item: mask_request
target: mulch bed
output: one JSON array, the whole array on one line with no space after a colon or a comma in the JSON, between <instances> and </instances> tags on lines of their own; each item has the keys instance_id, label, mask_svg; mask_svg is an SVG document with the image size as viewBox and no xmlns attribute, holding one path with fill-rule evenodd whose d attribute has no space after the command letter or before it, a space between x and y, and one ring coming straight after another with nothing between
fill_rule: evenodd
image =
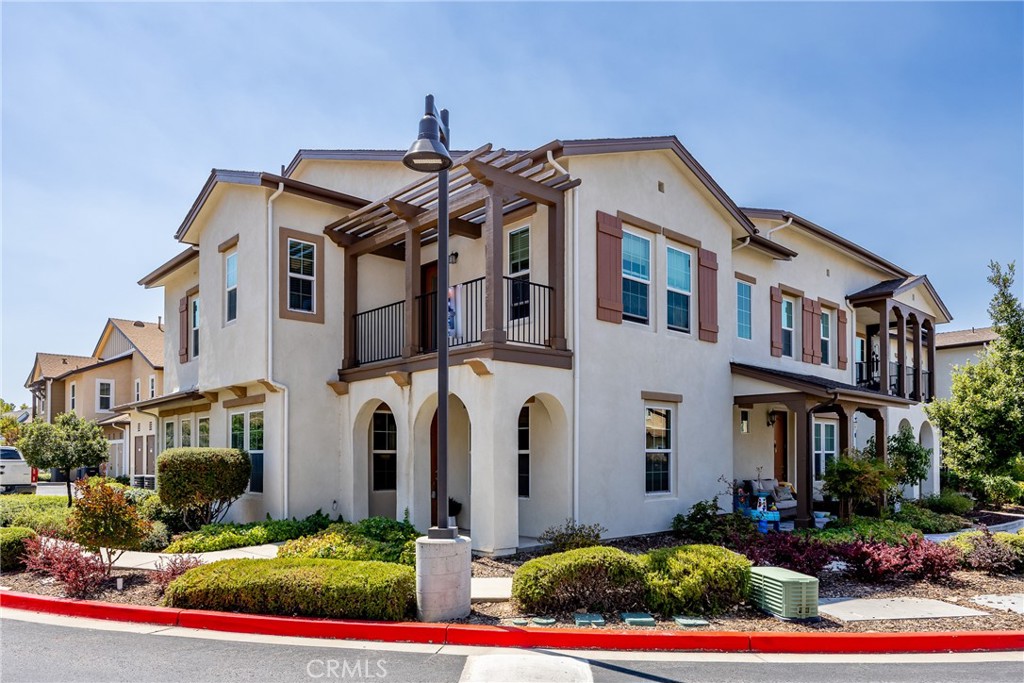
<instances>
[{"instance_id":1,"label":"mulch bed","mask_svg":"<svg viewBox=\"0 0 1024 683\"><path fill-rule=\"evenodd\" d=\"M162 592L157 584L150 581L150 572L144 570L126 569L113 569L110 577L105 582L102 590L90 598L104 602L152 606L161 604ZM4 573L0 578L0 586L16 591L56 597L66 597L62 583L44 575L26 571L14 573ZM115 583L118 577L123 578L123 590L118 591Z\"/></svg>"},{"instance_id":2,"label":"mulch bed","mask_svg":"<svg viewBox=\"0 0 1024 683\"><path fill-rule=\"evenodd\" d=\"M1019 521L1024 518L1024 508L1017 506L1010 506L1000 511L972 511L962 515L975 525L984 525L990 527L1000 524Z\"/></svg>"}]
</instances>

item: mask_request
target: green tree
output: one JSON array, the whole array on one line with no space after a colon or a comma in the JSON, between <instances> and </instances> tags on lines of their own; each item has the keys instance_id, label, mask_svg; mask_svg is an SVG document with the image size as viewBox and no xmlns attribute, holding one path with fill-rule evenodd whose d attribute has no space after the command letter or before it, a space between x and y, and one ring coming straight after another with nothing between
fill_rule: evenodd
<instances>
[{"instance_id":1,"label":"green tree","mask_svg":"<svg viewBox=\"0 0 1024 683\"><path fill-rule=\"evenodd\" d=\"M988 499L985 482L995 477L1012 476L1024 456L1024 308L1013 290L1015 267L1012 262L1004 270L997 262L991 262L988 281L997 289L988 308L995 330L1000 335L976 361L957 367L953 372L951 398L937 400L926 406L927 413L941 430L945 465L979 497Z\"/></svg>"},{"instance_id":2,"label":"green tree","mask_svg":"<svg viewBox=\"0 0 1024 683\"><path fill-rule=\"evenodd\" d=\"M106 567L106 572L109 577L114 562L127 550L137 550L152 528L152 523L141 518L136 507L127 500L123 491L110 486L107 482L98 478L78 482L79 499L69 519L69 531L73 539L88 550L99 553Z\"/></svg>"},{"instance_id":3,"label":"green tree","mask_svg":"<svg viewBox=\"0 0 1024 683\"><path fill-rule=\"evenodd\" d=\"M828 462L823 478L823 492L840 500L840 517L844 520L850 519L857 503L881 500L882 496L895 485L895 473L883 460L863 451L848 449L838 457Z\"/></svg>"},{"instance_id":4,"label":"green tree","mask_svg":"<svg viewBox=\"0 0 1024 683\"><path fill-rule=\"evenodd\" d=\"M22 424L18 422L16 418L6 415L0 415L0 442L10 445L15 445L21 437L21 432Z\"/></svg>"},{"instance_id":5,"label":"green tree","mask_svg":"<svg viewBox=\"0 0 1024 683\"><path fill-rule=\"evenodd\" d=\"M8 402L0 397L0 414L10 412L15 410L16 408L15 404Z\"/></svg>"},{"instance_id":6,"label":"green tree","mask_svg":"<svg viewBox=\"0 0 1024 683\"><path fill-rule=\"evenodd\" d=\"M108 444L101 427L94 423L80 418L75 413L62 413L56 417L53 423L35 422L24 425L17 446L30 466L42 469L56 468L66 473L68 506L72 506L71 470L81 467L97 467L108 459Z\"/></svg>"},{"instance_id":7,"label":"green tree","mask_svg":"<svg viewBox=\"0 0 1024 683\"><path fill-rule=\"evenodd\" d=\"M892 470L896 486L901 487L914 486L927 477L932 450L924 447L918 443L912 428L907 425L902 425L896 434L890 435L887 439L887 449L888 463ZM865 456L872 459L876 457L876 449L874 437L870 438L863 451Z\"/></svg>"}]
</instances>

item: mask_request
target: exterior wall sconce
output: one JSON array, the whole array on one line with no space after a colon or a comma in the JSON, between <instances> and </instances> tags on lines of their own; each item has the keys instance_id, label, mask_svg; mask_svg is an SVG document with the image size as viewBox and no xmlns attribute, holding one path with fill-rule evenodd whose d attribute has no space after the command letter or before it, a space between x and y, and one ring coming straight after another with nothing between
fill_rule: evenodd
<instances>
[{"instance_id":1,"label":"exterior wall sconce","mask_svg":"<svg viewBox=\"0 0 1024 683\"><path fill-rule=\"evenodd\" d=\"M775 425L777 417L776 413L769 411L767 414L767 426L772 427Z\"/></svg>"},{"instance_id":2,"label":"exterior wall sconce","mask_svg":"<svg viewBox=\"0 0 1024 683\"><path fill-rule=\"evenodd\" d=\"M453 265L457 263L460 254L456 251L450 253L448 257L448 263Z\"/></svg>"}]
</instances>

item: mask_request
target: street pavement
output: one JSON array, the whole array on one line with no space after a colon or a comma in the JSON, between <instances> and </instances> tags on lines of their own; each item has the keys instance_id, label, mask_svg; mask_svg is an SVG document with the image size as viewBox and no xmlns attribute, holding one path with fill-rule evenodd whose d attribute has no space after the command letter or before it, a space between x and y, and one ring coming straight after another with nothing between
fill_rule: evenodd
<instances>
[{"instance_id":1,"label":"street pavement","mask_svg":"<svg viewBox=\"0 0 1024 683\"><path fill-rule=\"evenodd\" d=\"M258 682L372 680L403 682L484 681L612 681L756 683L886 682L931 683L950 680L959 683L1020 683L1024 678L1024 653L909 655L800 656L784 655L609 652L558 652L402 644L365 643L219 633L69 618L5 609L0 616L0 678L6 683L29 681L91 682L254 681Z\"/></svg>"}]
</instances>

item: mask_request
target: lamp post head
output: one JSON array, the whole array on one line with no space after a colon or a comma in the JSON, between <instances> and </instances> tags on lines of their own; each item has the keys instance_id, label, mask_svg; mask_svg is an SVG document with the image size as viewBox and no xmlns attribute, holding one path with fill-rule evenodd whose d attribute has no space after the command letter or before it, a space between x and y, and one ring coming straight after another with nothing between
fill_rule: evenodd
<instances>
[{"instance_id":1,"label":"lamp post head","mask_svg":"<svg viewBox=\"0 0 1024 683\"><path fill-rule=\"evenodd\" d=\"M426 99L426 112L420 121L418 137L413 143L403 158L403 164L410 169L418 172L429 173L436 173L452 167L453 161L442 139L441 123L447 125L447 121L439 122L437 114L433 104L433 97L429 94Z\"/></svg>"}]
</instances>

